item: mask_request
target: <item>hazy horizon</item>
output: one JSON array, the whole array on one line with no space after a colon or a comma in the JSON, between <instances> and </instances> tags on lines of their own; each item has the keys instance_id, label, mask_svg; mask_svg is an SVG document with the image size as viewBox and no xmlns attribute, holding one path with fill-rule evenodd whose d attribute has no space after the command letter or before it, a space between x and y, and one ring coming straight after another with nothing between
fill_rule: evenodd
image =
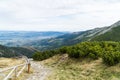
<instances>
[{"instance_id":1,"label":"hazy horizon","mask_svg":"<svg viewBox=\"0 0 120 80\"><path fill-rule=\"evenodd\" d=\"M48 0L50 1L46 0L1 0L0 3L0 31L60 31L58 32L65 31L70 32L83 31L96 28L101 27L109 26L116 22L120 20L120 0Z\"/></svg>"}]
</instances>

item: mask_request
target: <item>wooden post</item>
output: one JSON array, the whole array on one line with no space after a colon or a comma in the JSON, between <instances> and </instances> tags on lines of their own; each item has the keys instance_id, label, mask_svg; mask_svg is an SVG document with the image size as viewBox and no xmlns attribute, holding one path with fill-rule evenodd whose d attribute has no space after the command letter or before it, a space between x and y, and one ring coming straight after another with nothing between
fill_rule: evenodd
<instances>
[{"instance_id":1,"label":"wooden post","mask_svg":"<svg viewBox=\"0 0 120 80\"><path fill-rule=\"evenodd\" d=\"M18 79L17 78L17 67L15 67L15 79L14 80Z\"/></svg>"},{"instance_id":2,"label":"wooden post","mask_svg":"<svg viewBox=\"0 0 120 80\"><path fill-rule=\"evenodd\" d=\"M30 73L30 68L31 64L29 62L28 64L28 73Z\"/></svg>"}]
</instances>

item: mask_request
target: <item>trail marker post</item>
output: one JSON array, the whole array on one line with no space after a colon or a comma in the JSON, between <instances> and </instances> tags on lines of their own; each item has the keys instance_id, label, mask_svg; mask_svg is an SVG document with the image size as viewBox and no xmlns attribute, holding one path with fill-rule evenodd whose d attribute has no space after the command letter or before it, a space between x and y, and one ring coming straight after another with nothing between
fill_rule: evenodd
<instances>
[{"instance_id":1,"label":"trail marker post","mask_svg":"<svg viewBox=\"0 0 120 80\"><path fill-rule=\"evenodd\" d=\"M30 69L31 65L29 61L28 66L28 73L30 73Z\"/></svg>"}]
</instances>

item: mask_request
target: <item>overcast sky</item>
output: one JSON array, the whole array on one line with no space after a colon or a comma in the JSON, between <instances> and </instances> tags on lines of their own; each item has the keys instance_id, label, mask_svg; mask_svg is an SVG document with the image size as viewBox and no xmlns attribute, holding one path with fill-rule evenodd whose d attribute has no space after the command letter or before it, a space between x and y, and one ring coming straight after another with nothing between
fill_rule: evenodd
<instances>
[{"instance_id":1,"label":"overcast sky","mask_svg":"<svg viewBox=\"0 0 120 80\"><path fill-rule=\"evenodd\" d=\"M34 31L79 31L100 27L108 26L114 23L119 20L120 20L120 0L0 0L0 30L15 30Z\"/></svg>"}]
</instances>

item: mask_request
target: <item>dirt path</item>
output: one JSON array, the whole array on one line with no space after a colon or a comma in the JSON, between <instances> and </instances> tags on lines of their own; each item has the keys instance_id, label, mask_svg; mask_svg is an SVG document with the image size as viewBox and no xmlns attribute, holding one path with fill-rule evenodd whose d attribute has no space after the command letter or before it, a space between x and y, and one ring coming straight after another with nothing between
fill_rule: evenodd
<instances>
[{"instance_id":1,"label":"dirt path","mask_svg":"<svg viewBox=\"0 0 120 80\"><path fill-rule=\"evenodd\" d=\"M25 79L28 80L45 80L45 78L49 75L51 71L50 68L47 68L39 62L33 61L31 61L31 66L33 70L33 74L31 74L29 78Z\"/></svg>"}]
</instances>

